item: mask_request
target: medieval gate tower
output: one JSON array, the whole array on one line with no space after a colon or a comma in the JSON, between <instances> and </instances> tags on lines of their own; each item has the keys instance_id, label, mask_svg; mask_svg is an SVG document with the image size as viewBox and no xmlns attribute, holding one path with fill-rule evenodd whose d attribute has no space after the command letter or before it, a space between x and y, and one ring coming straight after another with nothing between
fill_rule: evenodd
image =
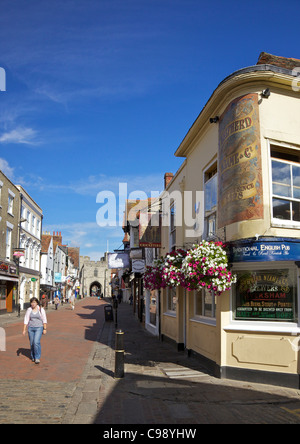
<instances>
[{"instance_id":1,"label":"medieval gate tower","mask_svg":"<svg viewBox=\"0 0 300 444\"><path fill-rule=\"evenodd\" d=\"M110 280L110 276L108 268L107 255L106 255L98 261L91 261L89 256L80 256L80 263L81 285L81 293L84 297L93 296L111 297L110 285L109 284Z\"/></svg>"}]
</instances>

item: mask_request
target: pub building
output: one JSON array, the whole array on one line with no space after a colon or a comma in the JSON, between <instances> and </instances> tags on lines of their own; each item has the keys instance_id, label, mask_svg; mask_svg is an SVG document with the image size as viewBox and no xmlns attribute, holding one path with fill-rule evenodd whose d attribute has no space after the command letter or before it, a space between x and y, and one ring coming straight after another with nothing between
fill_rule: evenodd
<instances>
[{"instance_id":1,"label":"pub building","mask_svg":"<svg viewBox=\"0 0 300 444\"><path fill-rule=\"evenodd\" d=\"M257 64L237 71L225 78L217 87L174 154L186 158L166 189L169 193L180 191L184 197L183 191L204 192L203 233L194 237L189 236L185 225L162 229L162 255L176 248L188 248L204 239L210 241L222 241L226 246L232 273L236 274L236 283L219 296L206 290L190 292L181 287L162 289L161 334L177 344L178 349L186 349L206 365L220 378L238 379L300 388L300 377L299 272L300 266L300 85L295 68L300 67L300 60L274 56L262 52Z\"/></svg>"}]
</instances>

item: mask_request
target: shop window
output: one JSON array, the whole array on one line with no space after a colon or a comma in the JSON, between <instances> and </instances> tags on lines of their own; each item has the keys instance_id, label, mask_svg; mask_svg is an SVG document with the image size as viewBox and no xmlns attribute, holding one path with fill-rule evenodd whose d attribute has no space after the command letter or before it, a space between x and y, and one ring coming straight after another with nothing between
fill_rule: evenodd
<instances>
[{"instance_id":1,"label":"shop window","mask_svg":"<svg viewBox=\"0 0 300 444\"><path fill-rule=\"evenodd\" d=\"M176 294L176 288L167 288L167 311L170 312L176 312L177 299Z\"/></svg>"},{"instance_id":2,"label":"shop window","mask_svg":"<svg viewBox=\"0 0 300 444\"><path fill-rule=\"evenodd\" d=\"M289 266L283 266L276 269L269 269L261 267L257 270L237 271L237 282L235 286L234 316L236 320L251 320L274 321L297 322L297 271L295 267Z\"/></svg>"},{"instance_id":3,"label":"shop window","mask_svg":"<svg viewBox=\"0 0 300 444\"><path fill-rule=\"evenodd\" d=\"M273 219L280 221L288 221L289 224L296 224L300 226L300 150L286 148L279 146L271 145L271 157L272 179L272 203Z\"/></svg>"},{"instance_id":4,"label":"shop window","mask_svg":"<svg viewBox=\"0 0 300 444\"><path fill-rule=\"evenodd\" d=\"M205 289L204 289L200 291L195 291L194 296L194 315L197 316L205 317L210 318L215 318L215 297L214 293L212 293Z\"/></svg>"},{"instance_id":5,"label":"shop window","mask_svg":"<svg viewBox=\"0 0 300 444\"><path fill-rule=\"evenodd\" d=\"M204 219L205 217L204 225L205 223L204 230L205 230L204 234L207 239L215 237L216 233L216 223L217 201L217 167L215 163L211 168L206 171L204 175L204 183L205 205L205 212Z\"/></svg>"},{"instance_id":6,"label":"shop window","mask_svg":"<svg viewBox=\"0 0 300 444\"><path fill-rule=\"evenodd\" d=\"M0 284L0 310L6 309L6 285L2 284Z\"/></svg>"}]
</instances>

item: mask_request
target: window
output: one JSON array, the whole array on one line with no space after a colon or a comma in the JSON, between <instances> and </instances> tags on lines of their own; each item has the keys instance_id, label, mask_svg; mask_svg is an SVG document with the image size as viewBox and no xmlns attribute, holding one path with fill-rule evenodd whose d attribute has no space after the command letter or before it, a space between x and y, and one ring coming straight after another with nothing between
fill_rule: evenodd
<instances>
[{"instance_id":1,"label":"window","mask_svg":"<svg viewBox=\"0 0 300 444\"><path fill-rule=\"evenodd\" d=\"M0 209L2 205L2 191L3 183L4 182L0 181Z\"/></svg>"},{"instance_id":2,"label":"window","mask_svg":"<svg viewBox=\"0 0 300 444\"><path fill-rule=\"evenodd\" d=\"M195 291L194 294L195 307L194 312L195 316L198 316L210 318L215 318L215 313L216 309L215 304L215 297L214 293L209 292L207 289L204 289L200 291Z\"/></svg>"},{"instance_id":3,"label":"window","mask_svg":"<svg viewBox=\"0 0 300 444\"><path fill-rule=\"evenodd\" d=\"M289 224L300 224L300 150L281 147L282 146L271 145L271 157L272 179L272 217L278 221L288 221Z\"/></svg>"},{"instance_id":4,"label":"window","mask_svg":"<svg viewBox=\"0 0 300 444\"><path fill-rule=\"evenodd\" d=\"M14 197L13 195L9 193L8 196L8 213L12 215L13 215L13 207Z\"/></svg>"},{"instance_id":5,"label":"window","mask_svg":"<svg viewBox=\"0 0 300 444\"><path fill-rule=\"evenodd\" d=\"M29 231L30 227L30 220L31 214L29 210L27 210L27 215L26 220L27 218L26 226L26 230Z\"/></svg>"},{"instance_id":6,"label":"window","mask_svg":"<svg viewBox=\"0 0 300 444\"><path fill-rule=\"evenodd\" d=\"M176 288L167 288L167 311L170 312L176 312L177 297L176 296Z\"/></svg>"},{"instance_id":7,"label":"window","mask_svg":"<svg viewBox=\"0 0 300 444\"><path fill-rule=\"evenodd\" d=\"M40 221L41 220L37 219L37 225L36 223L37 230L36 235L39 239L40 237Z\"/></svg>"},{"instance_id":8,"label":"window","mask_svg":"<svg viewBox=\"0 0 300 444\"><path fill-rule=\"evenodd\" d=\"M32 216L31 225L31 231L34 235L35 233L35 228L36 218L33 214Z\"/></svg>"},{"instance_id":9,"label":"window","mask_svg":"<svg viewBox=\"0 0 300 444\"><path fill-rule=\"evenodd\" d=\"M170 251L174 250L176 246L176 226L175 222L176 214L175 203L173 203L170 208Z\"/></svg>"},{"instance_id":10,"label":"window","mask_svg":"<svg viewBox=\"0 0 300 444\"><path fill-rule=\"evenodd\" d=\"M215 163L210 169L205 172L204 177L204 183L205 205L205 212L204 216L205 220L204 224L204 234L206 238L210 238L216 236L216 222L217 200L217 167Z\"/></svg>"},{"instance_id":11,"label":"window","mask_svg":"<svg viewBox=\"0 0 300 444\"><path fill-rule=\"evenodd\" d=\"M10 260L11 254L11 247L12 229L9 227L7 227L6 234L6 259Z\"/></svg>"},{"instance_id":12,"label":"window","mask_svg":"<svg viewBox=\"0 0 300 444\"><path fill-rule=\"evenodd\" d=\"M98 270L96 267L94 270L94 277L98 277Z\"/></svg>"},{"instance_id":13,"label":"window","mask_svg":"<svg viewBox=\"0 0 300 444\"><path fill-rule=\"evenodd\" d=\"M237 282L234 289L234 316L236 320L251 320L297 322L297 271L295 266L289 265L285 266L281 264L279 268L274 267L258 266L254 269L242 270L236 272L237 276Z\"/></svg>"}]
</instances>

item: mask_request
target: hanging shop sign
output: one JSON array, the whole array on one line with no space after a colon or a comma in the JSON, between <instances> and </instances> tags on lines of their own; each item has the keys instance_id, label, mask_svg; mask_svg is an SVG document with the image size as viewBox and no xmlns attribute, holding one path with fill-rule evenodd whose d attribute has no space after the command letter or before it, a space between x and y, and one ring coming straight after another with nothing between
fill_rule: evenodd
<instances>
[{"instance_id":1,"label":"hanging shop sign","mask_svg":"<svg viewBox=\"0 0 300 444\"><path fill-rule=\"evenodd\" d=\"M130 264L129 253L120 252L118 253L108 253L108 267L109 269L126 268L130 268Z\"/></svg>"},{"instance_id":2,"label":"hanging shop sign","mask_svg":"<svg viewBox=\"0 0 300 444\"><path fill-rule=\"evenodd\" d=\"M242 241L230 244L229 248L230 252L229 257L230 262L253 262L276 261L300 261L300 240L281 238L277 238L276 240L268 241L248 241L244 242Z\"/></svg>"},{"instance_id":3,"label":"hanging shop sign","mask_svg":"<svg viewBox=\"0 0 300 444\"><path fill-rule=\"evenodd\" d=\"M141 260L136 259L132 260L132 272L137 273L144 273L145 269L145 260Z\"/></svg>"},{"instance_id":4,"label":"hanging shop sign","mask_svg":"<svg viewBox=\"0 0 300 444\"><path fill-rule=\"evenodd\" d=\"M55 282L60 283L62 282L62 273L56 272L55 273Z\"/></svg>"}]
</instances>

